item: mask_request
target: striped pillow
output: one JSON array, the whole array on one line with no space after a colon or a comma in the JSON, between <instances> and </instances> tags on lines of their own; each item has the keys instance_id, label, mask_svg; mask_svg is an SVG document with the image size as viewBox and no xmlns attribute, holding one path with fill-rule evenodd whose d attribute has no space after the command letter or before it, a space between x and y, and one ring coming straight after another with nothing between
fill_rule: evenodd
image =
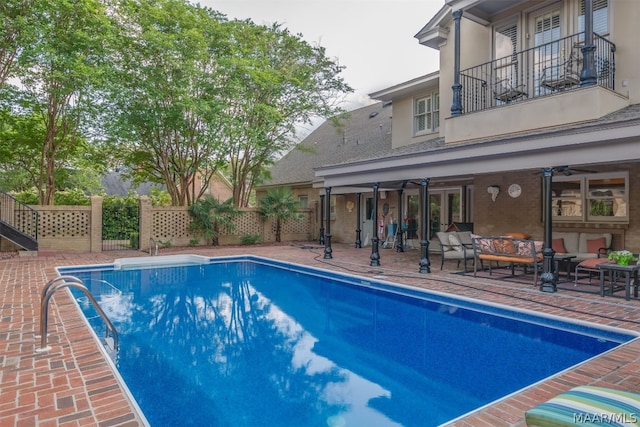
<instances>
[{"instance_id":1,"label":"striped pillow","mask_svg":"<svg viewBox=\"0 0 640 427\"><path fill-rule=\"evenodd\" d=\"M633 393L607 388L591 386L578 386L545 402L526 412L525 416L527 426L534 427L587 426L640 426L640 394Z\"/></svg>"}]
</instances>

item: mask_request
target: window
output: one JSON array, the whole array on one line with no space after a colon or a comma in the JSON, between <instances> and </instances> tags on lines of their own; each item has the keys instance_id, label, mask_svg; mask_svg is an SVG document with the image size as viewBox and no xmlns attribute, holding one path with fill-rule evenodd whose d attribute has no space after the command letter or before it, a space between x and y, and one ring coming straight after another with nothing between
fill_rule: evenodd
<instances>
[{"instance_id":1,"label":"window","mask_svg":"<svg viewBox=\"0 0 640 427\"><path fill-rule=\"evenodd\" d=\"M414 134L420 134L434 132L439 128L439 93L434 93L426 97L417 99L416 98L414 106Z\"/></svg>"},{"instance_id":2,"label":"window","mask_svg":"<svg viewBox=\"0 0 640 427\"><path fill-rule=\"evenodd\" d=\"M609 12L608 4L609 0L593 0L593 31L599 35L604 36L609 34L608 16ZM583 33L584 31L584 19L585 17L584 0L580 0L580 3L578 17L578 32ZM580 40L583 40L584 35L582 35Z\"/></svg>"},{"instance_id":3,"label":"window","mask_svg":"<svg viewBox=\"0 0 640 427\"><path fill-rule=\"evenodd\" d=\"M306 195L301 195L298 197L299 207L304 209L307 208L308 208L308 196Z\"/></svg>"},{"instance_id":4,"label":"window","mask_svg":"<svg viewBox=\"0 0 640 427\"><path fill-rule=\"evenodd\" d=\"M513 56L518 51L518 28L517 23L513 23L496 29L494 37L494 59L506 58L510 62Z\"/></svg>"},{"instance_id":5,"label":"window","mask_svg":"<svg viewBox=\"0 0 640 427\"><path fill-rule=\"evenodd\" d=\"M552 214L555 221L606 222L628 222L628 173L609 173L607 174L591 174L554 177L552 185Z\"/></svg>"}]
</instances>

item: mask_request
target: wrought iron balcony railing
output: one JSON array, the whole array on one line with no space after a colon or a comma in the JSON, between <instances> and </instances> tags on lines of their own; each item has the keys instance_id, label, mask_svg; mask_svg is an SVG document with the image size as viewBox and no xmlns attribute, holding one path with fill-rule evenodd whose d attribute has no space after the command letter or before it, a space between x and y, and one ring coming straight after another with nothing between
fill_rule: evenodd
<instances>
[{"instance_id":1,"label":"wrought iron balcony railing","mask_svg":"<svg viewBox=\"0 0 640 427\"><path fill-rule=\"evenodd\" d=\"M463 113L469 113L549 95L562 91L569 91L579 87L583 61L584 32L573 35L476 66L461 71L460 78ZM597 84L614 91L615 71L615 44L594 33L594 68L597 78Z\"/></svg>"}]
</instances>

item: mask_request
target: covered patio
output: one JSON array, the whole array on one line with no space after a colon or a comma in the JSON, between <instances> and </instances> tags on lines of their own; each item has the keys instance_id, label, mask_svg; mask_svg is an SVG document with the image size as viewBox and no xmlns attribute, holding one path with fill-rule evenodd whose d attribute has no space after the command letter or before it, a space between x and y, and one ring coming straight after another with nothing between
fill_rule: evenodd
<instances>
[{"instance_id":1,"label":"covered patio","mask_svg":"<svg viewBox=\"0 0 640 427\"><path fill-rule=\"evenodd\" d=\"M473 222L475 235L500 235L514 231L527 231L533 238L544 242L544 268L539 289L549 292L556 292L555 265L551 244L554 229L568 223L558 223L554 206L556 194L552 188L554 178L620 170L628 167L633 171L639 159L633 148L640 134L639 117L640 112L635 105L581 126L570 125L518 135L481 139L461 145L445 143L440 139L393 149L388 153L365 160L316 168L316 189L326 193L322 209L326 213L321 232L328 231L328 237L322 241L325 246L325 258L332 258L330 223L330 196L334 194L355 197L355 204L359 209L362 195L366 193L373 201L372 218L378 218L381 211L380 192L397 194L398 214L404 212L402 193L415 188L420 194L419 232L418 239L421 256L417 272L431 274L430 241L433 234L429 200L432 190L455 185L461 187L468 207L461 220ZM505 199L510 182L505 182L504 176L529 182L526 187L517 186L517 195L509 194L513 199L513 212L523 212L519 219L513 216L508 226L514 229L503 229L505 211L479 220L480 201L490 204L485 193L502 186L501 198ZM375 232L371 243L370 264L373 268L384 263L379 247L379 238ZM582 226L597 228L610 227L622 229L619 224L597 223L595 216L590 222L578 218L567 226L573 227ZM359 210L354 229L356 235L355 246L359 246L360 226L363 218ZM622 238L615 249L627 249L627 242ZM635 178L630 174L627 181L636 186ZM632 192L628 191L630 204L634 204ZM495 203L497 193L490 196ZM343 229L349 226L341 223Z\"/></svg>"}]
</instances>

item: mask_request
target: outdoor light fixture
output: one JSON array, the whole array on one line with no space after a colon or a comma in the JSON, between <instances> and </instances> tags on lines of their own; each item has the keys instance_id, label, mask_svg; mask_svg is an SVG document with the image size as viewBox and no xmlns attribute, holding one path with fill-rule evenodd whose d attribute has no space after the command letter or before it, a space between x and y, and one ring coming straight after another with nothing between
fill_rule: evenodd
<instances>
[{"instance_id":1,"label":"outdoor light fixture","mask_svg":"<svg viewBox=\"0 0 640 427\"><path fill-rule=\"evenodd\" d=\"M491 185L487 187L487 191L490 195L491 194L492 201L495 202L498 195L500 191L500 187L496 185Z\"/></svg>"}]
</instances>

